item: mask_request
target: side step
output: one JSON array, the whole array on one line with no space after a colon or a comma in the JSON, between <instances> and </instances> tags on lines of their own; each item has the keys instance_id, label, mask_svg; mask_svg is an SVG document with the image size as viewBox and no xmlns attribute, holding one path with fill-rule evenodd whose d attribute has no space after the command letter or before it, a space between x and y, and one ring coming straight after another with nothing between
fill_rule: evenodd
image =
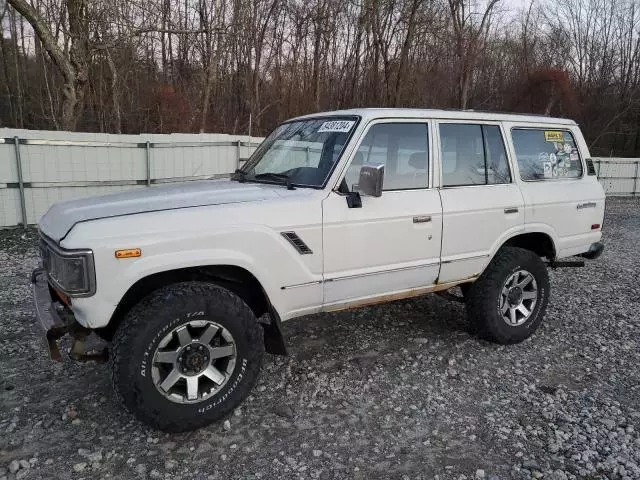
<instances>
[{"instance_id":1,"label":"side step","mask_svg":"<svg viewBox=\"0 0 640 480\"><path fill-rule=\"evenodd\" d=\"M547 264L553 269L560 268L580 268L585 266L585 261L583 260L577 260L573 261L552 261Z\"/></svg>"}]
</instances>

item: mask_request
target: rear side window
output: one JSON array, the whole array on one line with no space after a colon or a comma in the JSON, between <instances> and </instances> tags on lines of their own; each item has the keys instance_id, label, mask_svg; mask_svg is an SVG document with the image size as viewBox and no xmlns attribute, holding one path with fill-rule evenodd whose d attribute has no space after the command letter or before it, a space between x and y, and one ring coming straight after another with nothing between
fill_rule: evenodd
<instances>
[{"instance_id":1,"label":"rear side window","mask_svg":"<svg viewBox=\"0 0 640 480\"><path fill-rule=\"evenodd\" d=\"M512 138L520 172L521 178L526 181L539 180L549 180L581 177L583 172L582 165L574 137L569 131L561 130L556 130L513 128L512 133Z\"/></svg>"},{"instance_id":2,"label":"rear side window","mask_svg":"<svg viewBox=\"0 0 640 480\"><path fill-rule=\"evenodd\" d=\"M511 178L505 148L500 128L494 125L466 124L446 124L440 124L441 153L443 172L443 186L461 186L511 183Z\"/></svg>"}]
</instances>

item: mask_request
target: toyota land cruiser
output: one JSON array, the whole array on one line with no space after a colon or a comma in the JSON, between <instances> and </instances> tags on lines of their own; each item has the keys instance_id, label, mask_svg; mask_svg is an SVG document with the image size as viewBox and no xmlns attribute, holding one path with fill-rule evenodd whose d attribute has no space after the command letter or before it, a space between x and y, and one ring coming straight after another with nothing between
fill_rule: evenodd
<instances>
[{"instance_id":1,"label":"toyota land cruiser","mask_svg":"<svg viewBox=\"0 0 640 480\"><path fill-rule=\"evenodd\" d=\"M126 408L148 425L168 431L188 431L224 417L249 394L258 376L264 351L279 354L287 353L280 323L293 318L460 288L470 322L480 337L503 344L519 343L533 334L541 323L551 294L547 266L578 265L560 259L575 256L595 258L602 252L601 235L605 199L579 127L572 120L533 116L455 111L389 109L359 109L302 116L281 124L258 148L247 162L227 180L196 181L60 203L52 206L39 223L43 266L32 274L38 318L54 359L61 359L59 338L72 335L71 357L81 361L104 356L85 352L84 340L91 331L106 339L114 387Z\"/></svg>"}]
</instances>

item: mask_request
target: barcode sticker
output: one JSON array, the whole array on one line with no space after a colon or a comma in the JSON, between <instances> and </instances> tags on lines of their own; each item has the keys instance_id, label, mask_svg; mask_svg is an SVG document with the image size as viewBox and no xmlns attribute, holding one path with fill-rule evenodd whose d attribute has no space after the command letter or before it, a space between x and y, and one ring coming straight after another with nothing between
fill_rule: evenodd
<instances>
[{"instance_id":1,"label":"barcode sticker","mask_svg":"<svg viewBox=\"0 0 640 480\"><path fill-rule=\"evenodd\" d=\"M349 132L355 123L355 121L350 121L341 120L337 121L331 121L325 122L319 127L318 133L331 132L345 132L343 133Z\"/></svg>"}]
</instances>

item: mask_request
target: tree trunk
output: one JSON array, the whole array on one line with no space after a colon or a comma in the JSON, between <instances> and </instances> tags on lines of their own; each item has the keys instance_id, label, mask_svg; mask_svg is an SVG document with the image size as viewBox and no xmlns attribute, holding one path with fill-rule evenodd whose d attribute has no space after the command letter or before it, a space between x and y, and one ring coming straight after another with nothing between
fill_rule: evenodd
<instances>
[{"instance_id":1,"label":"tree trunk","mask_svg":"<svg viewBox=\"0 0 640 480\"><path fill-rule=\"evenodd\" d=\"M392 106L396 107L398 106L399 94L402 82L404 69L406 62L407 62L409 49L413 38L413 34L415 23L415 17L421 0L413 0L409 17L406 36L401 50L395 88L393 94L393 99Z\"/></svg>"},{"instance_id":2,"label":"tree trunk","mask_svg":"<svg viewBox=\"0 0 640 480\"><path fill-rule=\"evenodd\" d=\"M25 0L8 0L9 4L29 22L47 52L62 75L64 83L62 90L63 97L61 127L65 130L74 130L83 107L84 89L88 81L88 35L86 19L86 5L84 0L66 0L71 42L68 53L62 50L44 18Z\"/></svg>"},{"instance_id":3,"label":"tree trunk","mask_svg":"<svg viewBox=\"0 0 640 480\"><path fill-rule=\"evenodd\" d=\"M205 72L205 82L203 94L202 107L202 112L199 133L205 133L206 129L207 119L211 94L211 91L213 87L214 69L213 65L213 61L214 60L210 59Z\"/></svg>"},{"instance_id":4,"label":"tree trunk","mask_svg":"<svg viewBox=\"0 0 640 480\"><path fill-rule=\"evenodd\" d=\"M112 75L111 84L111 89L114 112L115 120L115 129L116 133L121 134L122 132L122 123L120 105L120 91L118 71L110 53L109 50L106 50L106 55L108 64Z\"/></svg>"},{"instance_id":5,"label":"tree trunk","mask_svg":"<svg viewBox=\"0 0 640 480\"><path fill-rule=\"evenodd\" d=\"M17 125L17 120L15 108L13 104L14 95L11 86L11 76L8 63L8 49L5 48L6 42L4 41L0 41L0 53L2 57L3 70L4 74L5 82L6 95L11 117L11 121L13 125ZM0 21L4 19L0 18Z\"/></svg>"},{"instance_id":6,"label":"tree trunk","mask_svg":"<svg viewBox=\"0 0 640 480\"><path fill-rule=\"evenodd\" d=\"M21 80L22 74L21 76L19 61L19 49L17 29L15 14L12 14L10 20L10 32L13 49L14 70L16 91L16 100L15 104L16 110L15 114L16 122L16 126L19 128L24 128L23 113L23 98Z\"/></svg>"}]
</instances>

